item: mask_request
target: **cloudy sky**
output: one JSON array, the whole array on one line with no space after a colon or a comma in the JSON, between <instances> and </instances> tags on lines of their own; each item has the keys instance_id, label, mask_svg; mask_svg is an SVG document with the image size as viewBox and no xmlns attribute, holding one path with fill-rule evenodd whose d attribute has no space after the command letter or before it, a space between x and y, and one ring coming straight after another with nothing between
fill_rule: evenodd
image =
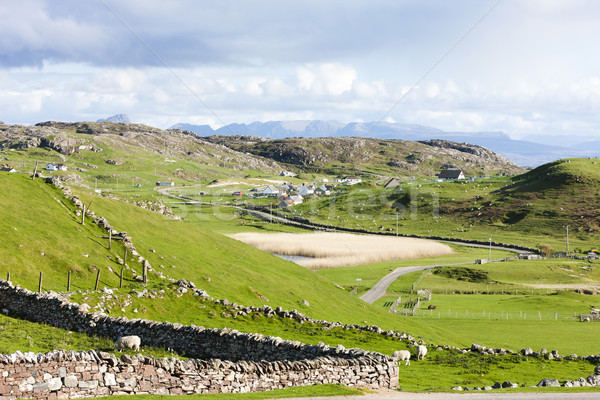
<instances>
[{"instance_id":1,"label":"cloudy sky","mask_svg":"<svg viewBox=\"0 0 600 400\"><path fill-rule=\"evenodd\" d=\"M274 120L320 119L344 122L381 120L428 125L448 131L504 131L514 138L548 135L595 135L600 124L600 2L593 0L343 0L266 1L140 0L3 0L0 4L0 121L30 124L48 120L71 121L95 120L119 113L127 113L132 121L166 128L177 122L209 124L216 129L224 124Z\"/></svg>"}]
</instances>

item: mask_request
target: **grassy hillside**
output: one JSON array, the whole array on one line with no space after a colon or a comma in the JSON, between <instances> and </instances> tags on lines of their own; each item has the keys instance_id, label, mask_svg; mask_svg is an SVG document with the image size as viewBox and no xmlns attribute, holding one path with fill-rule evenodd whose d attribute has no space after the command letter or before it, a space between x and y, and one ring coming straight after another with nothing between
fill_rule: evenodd
<instances>
[{"instance_id":1,"label":"grassy hillside","mask_svg":"<svg viewBox=\"0 0 600 400\"><path fill-rule=\"evenodd\" d=\"M0 248L0 277L5 278L9 272L13 282L37 291L39 275L43 271L43 290L66 290L68 271L72 271L72 290L89 289L94 287L97 270L101 269L100 285L113 286L118 285L121 266L114 261L117 254L123 255L124 251L123 245L116 242L111 251L107 250L107 241L99 238L106 233L88 221L85 225L81 225L81 218L75 215L75 206L57 189L44 183L41 179L32 180L19 174L0 173L0 184L5 189L0 192L1 209L0 214L0 234L2 241ZM131 279L131 274L127 273L125 279Z\"/></svg>"},{"instance_id":2,"label":"grassy hillside","mask_svg":"<svg viewBox=\"0 0 600 400\"><path fill-rule=\"evenodd\" d=\"M81 193L81 198L98 215L105 216L115 229L127 232L140 254L148 260L156 271L167 277L190 280L216 298L248 305L262 306L266 304L287 309L297 309L315 318L350 322L375 321L389 324L393 322L385 313L364 308L361 301L327 279L304 268L214 232L203 229L200 225L178 221L118 200L112 200L96 195ZM117 255L123 257L125 249L115 240L111 251L107 249L108 241L99 237L106 234L88 220L85 225L80 225L80 218L75 216L74 208L61 192L37 179L31 180L17 174L0 174L0 183L12 188L1 195L4 206L1 210L0 226L3 239L0 254L4 261L0 267L2 277L10 271L12 282L37 291L39 273L43 272L43 290L66 290L67 272L73 271L71 290L85 290L94 288L97 267L101 270L100 287L118 287L120 265L114 261ZM127 264L141 275L141 264L129 254ZM165 280L154 274L150 274L150 285L164 285ZM140 288L130 272L125 277L127 286ZM309 305L302 304L305 299Z\"/></svg>"},{"instance_id":3,"label":"grassy hillside","mask_svg":"<svg viewBox=\"0 0 600 400\"><path fill-rule=\"evenodd\" d=\"M600 198L600 165L594 159L570 159L557 161L540 167L525 174L513 177L451 182L420 182L393 189L352 188L333 196L302 204L290 210L290 214L325 223L354 228L364 228L375 231L396 231L397 226L400 233L451 238L463 238L487 241L491 235L494 242L520 244L532 247L539 247L545 244L555 251L566 251L566 226L569 225L569 243L571 251L587 252L590 247L597 247L600 237L600 212L595 205Z\"/></svg>"}]
</instances>

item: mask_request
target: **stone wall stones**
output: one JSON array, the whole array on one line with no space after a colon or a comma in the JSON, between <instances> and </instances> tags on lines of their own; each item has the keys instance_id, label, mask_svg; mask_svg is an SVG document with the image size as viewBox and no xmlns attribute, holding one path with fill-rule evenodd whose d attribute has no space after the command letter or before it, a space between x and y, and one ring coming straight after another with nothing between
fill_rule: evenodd
<instances>
[{"instance_id":1,"label":"stone wall stones","mask_svg":"<svg viewBox=\"0 0 600 400\"><path fill-rule=\"evenodd\" d=\"M383 365L377 357L370 356L346 360L342 363L330 357L320 357L309 361L235 362L224 360L186 360L122 355L120 359L108 353L91 351L87 352L54 351L45 354L23 353L18 352L10 355L0 355L0 399L33 398L37 399L82 398L122 394L160 394L235 393L252 392L279 389L291 386L303 386L318 383L340 383L348 386L373 387L391 386L390 378L397 377L397 364Z\"/></svg>"},{"instance_id":2,"label":"stone wall stones","mask_svg":"<svg viewBox=\"0 0 600 400\"><path fill-rule=\"evenodd\" d=\"M88 389L95 386L94 395L126 393L162 393L166 394L256 391L321 383L340 383L353 386L396 388L398 381L398 366L390 357L375 352L322 345L315 346L252 333L244 333L229 329L207 329L193 325L187 326L175 323L111 317L100 313L89 314L75 304L53 292L37 293L13 286L8 282L0 280L0 307L11 315L65 329L116 339L125 335L138 335L143 345L170 348L197 360L155 359L141 356L135 357L122 356L121 360L107 353L52 352L45 355L29 353L0 356L0 387L11 387L0 391L0 396L15 396L19 398L55 398L53 392L63 398L88 397ZM159 384L164 377L165 384Z\"/></svg>"}]
</instances>

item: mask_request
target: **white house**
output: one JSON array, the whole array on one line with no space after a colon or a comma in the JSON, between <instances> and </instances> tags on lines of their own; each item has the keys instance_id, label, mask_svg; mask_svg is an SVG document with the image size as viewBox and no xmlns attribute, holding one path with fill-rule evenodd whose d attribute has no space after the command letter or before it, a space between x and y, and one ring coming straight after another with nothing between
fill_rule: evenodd
<instances>
[{"instance_id":1,"label":"white house","mask_svg":"<svg viewBox=\"0 0 600 400\"><path fill-rule=\"evenodd\" d=\"M289 177L294 177L297 175L293 172L289 171L282 171L280 175L280 176Z\"/></svg>"},{"instance_id":2,"label":"white house","mask_svg":"<svg viewBox=\"0 0 600 400\"><path fill-rule=\"evenodd\" d=\"M342 183L345 185L354 185L362 182L363 181L359 178L355 176L348 176L344 178L343 177Z\"/></svg>"},{"instance_id":3,"label":"white house","mask_svg":"<svg viewBox=\"0 0 600 400\"><path fill-rule=\"evenodd\" d=\"M439 179L442 180L456 180L465 179L465 176L462 170L453 168L449 169L448 169L441 171L438 175Z\"/></svg>"},{"instance_id":4,"label":"white house","mask_svg":"<svg viewBox=\"0 0 600 400\"><path fill-rule=\"evenodd\" d=\"M270 196L275 196L285 193L285 189L280 186L270 185L266 187L265 188L262 193L265 195Z\"/></svg>"},{"instance_id":5,"label":"white house","mask_svg":"<svg viewBox=\"0 0 600 400\"><path fill-rule=\"evenodd\" d=\"M314 186L308 186L302 185L298 190L298 194L304 197L310 195L314 194L315 188Z\"/></svg>"},{"instance_id":6,"label":"white house","mask_svg":"<svg viewBox=\"0 0 600 400\"><path fill-rule=\"evenodd\" d=\"M292 195L294 196L290 196L290 200L296 205L303 203L303 197L300 195Z\"/></svg>"},{"instance_id":7,"label":"white house","mask_svg":"<svg viewBox=\"0 0 600 400\"><path fill-rule=\"evenodd\" d=\"M45 169L48 171L67 171L68 167L64 164L58 163L48 163Z\"/></svg>"}]
</instances>

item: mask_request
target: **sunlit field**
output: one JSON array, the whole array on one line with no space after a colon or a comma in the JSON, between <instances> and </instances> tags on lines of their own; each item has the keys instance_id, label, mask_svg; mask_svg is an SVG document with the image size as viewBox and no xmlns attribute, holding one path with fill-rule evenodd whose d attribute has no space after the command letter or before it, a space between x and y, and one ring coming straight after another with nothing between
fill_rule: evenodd
<instances>
[{"instance_id":1,"label":"sunlit field","mask_svg":"<svg viewBox=\"0 0 600 400\"><path fill-rule=\"evenodd\" d=\"M429 240L399 237L385 237L339 233L322 233L302 234L280 233L238 233L230 236L233 238L268 252L288 256L297 256L306 257L296 261L300 265L313 270L359 265L392 260L413 259L446 255L454 253L450 246Z\"/></svg>"}]
</instances>

